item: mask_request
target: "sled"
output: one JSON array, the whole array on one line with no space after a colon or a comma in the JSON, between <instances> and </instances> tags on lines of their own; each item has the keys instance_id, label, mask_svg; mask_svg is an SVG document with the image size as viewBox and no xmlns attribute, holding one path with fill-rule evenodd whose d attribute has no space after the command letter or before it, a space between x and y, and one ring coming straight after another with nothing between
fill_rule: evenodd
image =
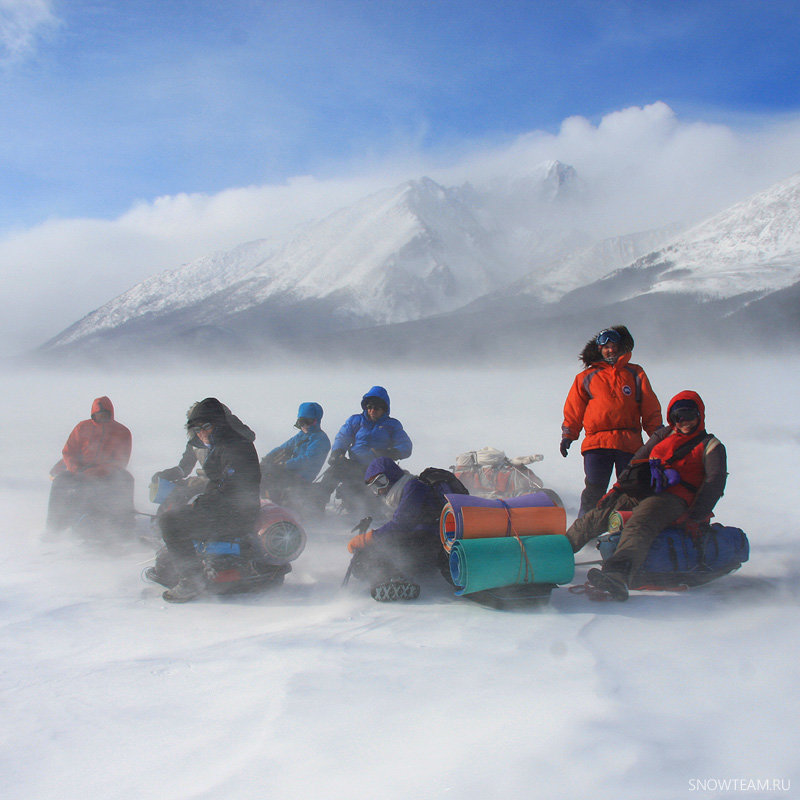
<instances>
[{"instance_id":1,"label":"sled","mask_svg":"<svg viewBox=\"0 0 800 800\"><path fill-rule=\"evenodd\" d=\"M629 589L668 589L703 585L739 569L749 558L749 544L746 534L739 528L713 523L702 529L699 537L695 539L680 527L670 527L663 530L654 542L641 569L631 580ZM622 529L631 512L612 512L609 521L609 532L599 536L597 547L603 561L607 560L615 550Z\"/></svg>"},{"instance_id":2,"label":"sled","mask_svg":"<svg viewBox=\"0 0 800 800\"><path fill-rule=\"evenodd\" d=\"M305 530L291 512L264 499L261 504L253 537L194 541L195 550L201 563L207 591L213 594L224 594L257 591L282 585L285 577L292 569L291 564L304 550L307 538ZM178 583L179 578L169 552L165 546L156 555L155 567L149 578L170 588Z\"/></svg>"}]
</instances>

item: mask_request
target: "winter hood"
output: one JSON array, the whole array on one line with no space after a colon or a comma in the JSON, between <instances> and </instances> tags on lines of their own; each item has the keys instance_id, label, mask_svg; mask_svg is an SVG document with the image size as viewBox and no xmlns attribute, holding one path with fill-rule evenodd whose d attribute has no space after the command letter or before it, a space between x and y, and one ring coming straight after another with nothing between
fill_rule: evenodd
<instances>
[{"instance_id":1,"label":"winter hood","mask_svg":"<svg viewBox=\"0 0 800 800\"><path fill-rule=\"evenodd\" d=\"M304 402L299 405L297 416L298 420L301 418L305 418L314 419L318 426L323 416L323 410L321 405L315 402ZM296 422L294 427L300 427Z\"/></svg>"},{"instance_id":2,"label":"winter hood","mask_svg":"<svg viewBox=\"0 0 800 800\"><path fill-rule=\"evenodd\" d=\"M373 460L366 469L364 477L365 484L380 474L385 474L389 480L391 486L395 483L405 474L403 469L395 462L391 459L387 457L380 457Z\"/></svg>"},{"instance_id":3,"label":"winter hood","mask_svg":"<svg viewBox=\"0 0 800 800\"><path fill-rule=\"evenodd\" d=\"M362 396L361 405L362 410L365 410L366 403L369 398L376 398L385 403L387 417L390 412L390 402L388 393L384 387L380 386L374 386Z\"/></svg>"},{"instance_id":4,"label":"winter hood","mask_svg":"<svg viewBox=\"0 0 800 800\"><path fill-rule=\"evenodd\" d=\"M231 413L230 409L216 398L207 398L192 405L187 415L186 429L191 428L206 422L227 427L250 442L254 441L256 437L254 432L237 417Z\"/></svg>"},{"instance_id":5,"label":"winter hood","mask_svg":"<svg viewBox=\"0 0 800 800\"><path fill-rule=\"evenodd\" d=\"M95 414L101 411L106 411L110 412L112 421L114 418L114 408L111 400L106 396L95 398L91 407L91 417L93 418Z\"/></svg>"},{"instance_id":6,"label":"winter hood","mask_svg":"<svg viewBox=\"0 0 800 800\"><path fill-rule=\"evenodd\" d=\"M691 434L692 436L701 431L705 430L705 409L704 404L699 394L691 390L685 390L675 395L669 402L666 418L669 426L675 428L670 419L670 415L673 407L689 406L692 405L696 407L700 414L699 423L695 431Z\"/></svg>"},{"instance_id":7,"label":"winter hood","mask_svg":"<svg viewBox=\"0 0 800 800\"><path fill-rule=\"evenodd\" d=\"M579 358L584 364L587 367L598 362L604 363L600 348L596 341L596 337L593 338L587 342L579 356ZM630 354L634 347L634 339L625 325L616 325L609 328L618 332L621 338L620 347L620 362L625 354Z\"/></svg>"}]
</instances>

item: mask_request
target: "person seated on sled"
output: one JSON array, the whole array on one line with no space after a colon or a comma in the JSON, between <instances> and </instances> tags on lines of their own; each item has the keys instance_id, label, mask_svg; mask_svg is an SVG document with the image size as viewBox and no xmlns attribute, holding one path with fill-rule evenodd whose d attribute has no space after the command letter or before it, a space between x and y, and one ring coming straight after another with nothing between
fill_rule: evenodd
<instances>
[{"instance_id":1,"label":"person seated on sled","mask_svg":"<svg viewBox=\"0 0 800 800\"><path fill-rule=\"evenodd\" d=\"M107 396L95 398L92 404L90 418L79 422L71 432L62 451L62 459L50 470L53 481L50 494L47 521L48 531L60 531L84 514L100 517L124 529L129 529L133 523L133 478L126 469L131 455L132 439L130 430L114 419L114 406Z\"/></svg>"},{"instance_id":2,"label":"person seated on sled","mask_svg":"<svg viewBox=\"0 0 800 800\"><path fill-rule=\"evenodd\" d=\"M329 437L321 428L323 412L321 405L315 402L303 402L299 407L295 426L300 432L266 454L261 461L261 490L263 495L275 503L292 505L292 500L302 503L310 485L318 474L331 448Z\"/></svg>"},{"instance_id":3,"label":"person seated on sled","mask_svg":"<svg viewBox=\"0 0 800 800\"><path fill-rule=\"evenodd\" d=\"M382 457L373 460L364 472L364 483L394 511L391 520L377 528L359 533L348 542L348 551L354 554L351 570L352 576L369 581L373 598L380 601L417 598L420 588L414 581L421 571L438 568L441 572L447 567L447 559L441 544L439 533L439 518L445 502L444 498L434 487L405 471L390 458Z\"/></svg>"},{"instance_id":4,"label":"person seated on sled","mask_svg":"<svg viewBox=\"0 0 800 800\"><path fill-rule=\"evenodd\" d=\"M196 429L188 429L186 447L177 466L156 472L151 479L151 493L157 494L159 480L167 481L174 485L167 497L160 505L157 513L161 514L170 509L184 505L198 494L203 492L208 482L202 466L209 452L208 447L198 438ZM231 413L229 408L223 404L226 417L234 429L251 442L255 440L255 433L236 416ZM188 409L186 414L187 422L190 418L198 403L194 402Z\"/></svg>"},{"instance_id":5,"label":"person seated on sled","mask_svg":"<svg viewBox=\"0 0 800 800\"><path fill-rule=\"evenodd\" d=\"M204 490L189 505L165 511L159 518L160 529L174 570L179 579L177 584L163 593L164 599L171 602L187 602L204 590L205 584L201 562L196 552L194 541L227 541L241 539L244 545L255 535L256 521L260 506L259 494L260 476L258 457L252 440L242 433L227 408L217 398L206 398L195 405L185 426L208 450L203 467L208 482ZM157 581L159 576L149 576Z\"/></svg>"},{"instance_id":6,"label":"person seated on sled","mask_svg":"<svg viewBox=\"0 0 800 800\"><path fill-rule=\"evenodd\" d=\"M602 331L586 344L580 356L586 368L575 377L565 402L560 445L561 456L567 457L569 448L583 429L585 434L581 449L584 461L585 487L581 495L580 516L592 509L607 490L612 471L619 477L634 453L642 444L642 429L650 436L662 425L661 406L642 367L630 362L634 341L627 327L619 325Z\"/></svg>"},{"instance_id":7,"label":"person seated on sled","mask_svg":"<svg viewBox=\"0 0 800 800\"><path fill-rule=\"evenodd\" d=\"M631 510L632 514L625 524L615 551L600 569L590 569L587 577L590 584L606 591L619 601L627 599L630 579L642 566L652 543L662 530L674 524L683 525L689 535L698 535L700 527L706 525L716 504L723 494L727 477L726 449L715 436L705 431L705 407L699 395L693 391L683 391L671 399L668 409L669 427L660 428L634 455L629 466L609 492L600 500L597 507L575 521L566 533L576 553L590 540L607 530L609 516L613 510ZM624 487L640 464L652 475L654 487L651 494L640 499L625 493Z\"/></svg>"},{"instance_id":8,"label":"person seated on sled","mask_svg":"<svg viewBox=\"0 0 800 800\"><path fill-rule=\"evenodd\" d=\"M341 484L345 495L352 498L364 495L363 471L376 457L384 457L397 461L410 457L412 450L412 443L399 420L390 416L390 401L386 388L374 385L361 399L362 412L349 417L340 429L334 441L328 462L329 468L323 475L319 483L325 503L333 491Z\"/></svg>"}]
</instances>

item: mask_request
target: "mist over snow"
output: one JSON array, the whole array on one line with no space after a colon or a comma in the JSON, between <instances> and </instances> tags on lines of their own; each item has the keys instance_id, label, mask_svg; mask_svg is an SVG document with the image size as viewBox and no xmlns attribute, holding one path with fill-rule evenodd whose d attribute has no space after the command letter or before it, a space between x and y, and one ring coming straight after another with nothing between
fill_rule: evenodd
<instances>
[{"instance_id":1,"label":"mist over snow","mask_svg":"<svg viewBox=\"0 0 800 800\"><path fill-rule=\"evenodd\" d=\"M383 162L347 163L336 176L299 177L282 185L233 188L215 195L174 195L136 202L127 213L112 219L53 219L28 229L5 231L0 239L0 270L5 311L1 353L10 355L37 345L102 304L145 279L194 260L256 240L288 237L299 225L321 219L372 194L426 175L444 187L471 186L488 197L499 183L507 188L483 209L489 214L502 214L507 225L524 218L531 207L525 181L547 163L558 162L574 169L580 179L580 192L560 212L557 203L551 210L556 228L582 230L594 241L652 230L676 223L689 226L800 169L800 141L796 120L784 119L737 127L679 119L667 105L660 103L611 112L596 123L580 117L567 118L556 133L534 131L509 142L488 142L445 155L407 155Z\"/></svg>"},{"instance_id":2,"label":"mist over snow","mask_svg":"<svg viewBox=\"0 0 800 800\"><path fill-rule=\"evenodd\" d=\"M800 638L796 515L789 506L799 466L798 370L762 352L755 361L724 360L676 341L671 361L657 357L657 343L641 339L634 352L663 404L680 389L695 388L706 401L708 426L727 446L730 477L716 519L745 529L751 541L751 558L739 572L687 593L634 593L626 604L596 603L559 587L545 610L497 612L456 597L433 579L413 604L377 604L355 580L342 590L351 521L332 515L309 527L309 543L281 590L171 607L160 599L160 588L139 579L154 554L144 543L118 554L42 538L49 484L47 474L74 423L87 416L92 398L107 393L133 436L132 471L137 509L152 513L146 488L153 471L175 464L184 447L185 409L203 396L217 396L256 431L259 456L291 435L298 402L314 399L324 406L323 428L332 436L370 385L383 384L415 447L406 467L449 466L459 452L489 445L515 455L543 453L535 472L564 498L570 523L577 511L583 478L580 454L558 455L562 403L579 361L544 356L513 368L347 368L309 361L235 372L195 367L179 371L6 370L0 410L5 420L0 485L0 686L4 721L0 759L4 799L122 798L329 798L336 800L517 797L632 800L714 796L691 781L778 780L780 791L746 796L792 797L799 782L796 661ZM583 563L597 556L590 544L576 559ZM587 332L575 331L573 349L580 349Z\"/></svg>"}]
</instances>

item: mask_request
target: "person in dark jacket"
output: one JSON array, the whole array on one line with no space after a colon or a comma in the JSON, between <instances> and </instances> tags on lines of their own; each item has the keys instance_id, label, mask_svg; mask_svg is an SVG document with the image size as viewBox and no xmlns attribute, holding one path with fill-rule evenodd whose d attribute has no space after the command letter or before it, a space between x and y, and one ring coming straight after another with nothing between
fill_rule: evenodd
<instances>
[{"instance_id":1,"label":"person in dark jacket","mask_svg":"<svg viewBox=\"0 0 800 800\"><path fill-rule=\"evenodd\" d=\"M131 454L132 438L130 430L114 419L114 405L106 395L93 401L89 418L78 423L70 434L62 452L62 459L54 465L50 473L53 479L48 509L47 530L53 532L64 529L83 515L126 531L131 529L134 517L133 502L134 480L126 468Z\"/></svg>"},{"instance_id":2,"label":"person in dark jacket","mask_svg":"<svg viewBox=\"0 0 800 800\"><path fill-rule=\"evenodd\" d=\"M208 482L203 469L203 465L209 450L198 437L196 429L188 429L186 447L177 465L157 472L151 477L151 501L159 491L159 479L174 484L165 500L159 507L158 513L184 505L198 494L203 492ZM223 408L232 428L251 442L255 440L255 433L236 416L231 413L227 406L223 404ZM194 402L189 408L186 415L188 422L199 402Z\"/></svg>"},{"instance_id":3,"label":"person in dark jacket","mask_svg":"<svg viewBox=\"0 0 800 800\"><path fill-rule=\"evenodd\" d=\"M348 544L348 551L354 554L352 575L370 581L372 597L380 601L415 599L419 594L419 586L414 580L420 572L435 568L443 569L446 560L439 536L439 518L445 501L441 494L429 484L404 470L388 457L373 459L364 474L365 484L393 510L393 517L382 526L362 532L353 537Z\"/></svg>"},{"instance_id":4,"label":"person in dark jacket","mask_svg":"<svg viewBox=\"0 0 800 800\"><path fill-rule=\"evenodd\" d=\"M650 436L662 425L660 404L642 367L630 362L634 341L626 326L618 325L602 331L587 343L579 356L586 368L575 377L565 402L560 447L561 456L567 457L572 442L578 439L583 429L585 435L581 448L584 462L585 486L581 496L579 517L593 508L606 491L613 471L619 476L642 443L642 429Z\"/></svg>"},{"instance_id":5,"label":"person in dark jacket","mask_svg":"<svg viewBox=\"0 0 800 800\"><path fill-rule=\"evenodd\" d=\"M186 427L208 450L203 467L208 483L204 491L187 506L167 511L159 517L161 532L175 571L179 577L178 583L163 593L164 599L171 602L187 602L205 589L201 563L194 548L194 541L223 541L242 538L245 542L255 534L255 524L260 506L259 494L260 472L257 453L251 439L242 432L230 411L217 398L205 398L192 409Z\"/></svg>"},{"instance_id":6,"label":"person in dark jacket","mask_svg":"<svg viewBox=\"0 0 800 800\"><path fill-rule=\"evenodd\" d=\"M276 504L303 504L308 488L319 472L331 447L329 438L321 428L323 412L321 405L315 402L304 402L299 405L295 427L301 431L265 455L261 462L262 479L261 484L262 493Z\"/></svg>"},{"instance_id":7,"label":"person in dark jacket","mask_svg":"<svg viewBox=\"0 0 800 800\"><path fill-rule=\"evenodd\" d=\"M669 427L660 428L634 455L629 468L624 471L615 485L601 500L596 508L575 521L566 533L576 553L590 540L607 530L609 516L613 510L631 510L632 514L624 526L616 550L600 569L590 569L587 577L591 584L606 591L618 600L627 600L629 579L640 569L654 540L663 529L674 524L682 524L689 534L697 535L701 527L707 525L716 504L723 494L727 478L726 448L717 438L705 430L705 407L699 395L693 391L682 391L671 400L668 409ZM621 487L633 467L647 462L658 479L655 493L640 500L625 494Z\"/></svg>"},{"instance_id":8,"label":"person in dark jacket","mask_svg":"<svg viewBox=\"0 0 800 800\"><path fill-rule=\"evenodd\" d=\"M359 506L359 498L366 510L370 510L370 502L363 503L364 497L363 471L375 458L384 457L397 461L408 458L412 451L412 442L399 420L390 416L390 401L388 393L383 386L375 386L363 395L361 402L362 413L349 416L335 437L328 462L329 468L323 475L319 484L325 503L334 490L340 487L337 493L347 505Z\"/></svg>"}]
</instances>

